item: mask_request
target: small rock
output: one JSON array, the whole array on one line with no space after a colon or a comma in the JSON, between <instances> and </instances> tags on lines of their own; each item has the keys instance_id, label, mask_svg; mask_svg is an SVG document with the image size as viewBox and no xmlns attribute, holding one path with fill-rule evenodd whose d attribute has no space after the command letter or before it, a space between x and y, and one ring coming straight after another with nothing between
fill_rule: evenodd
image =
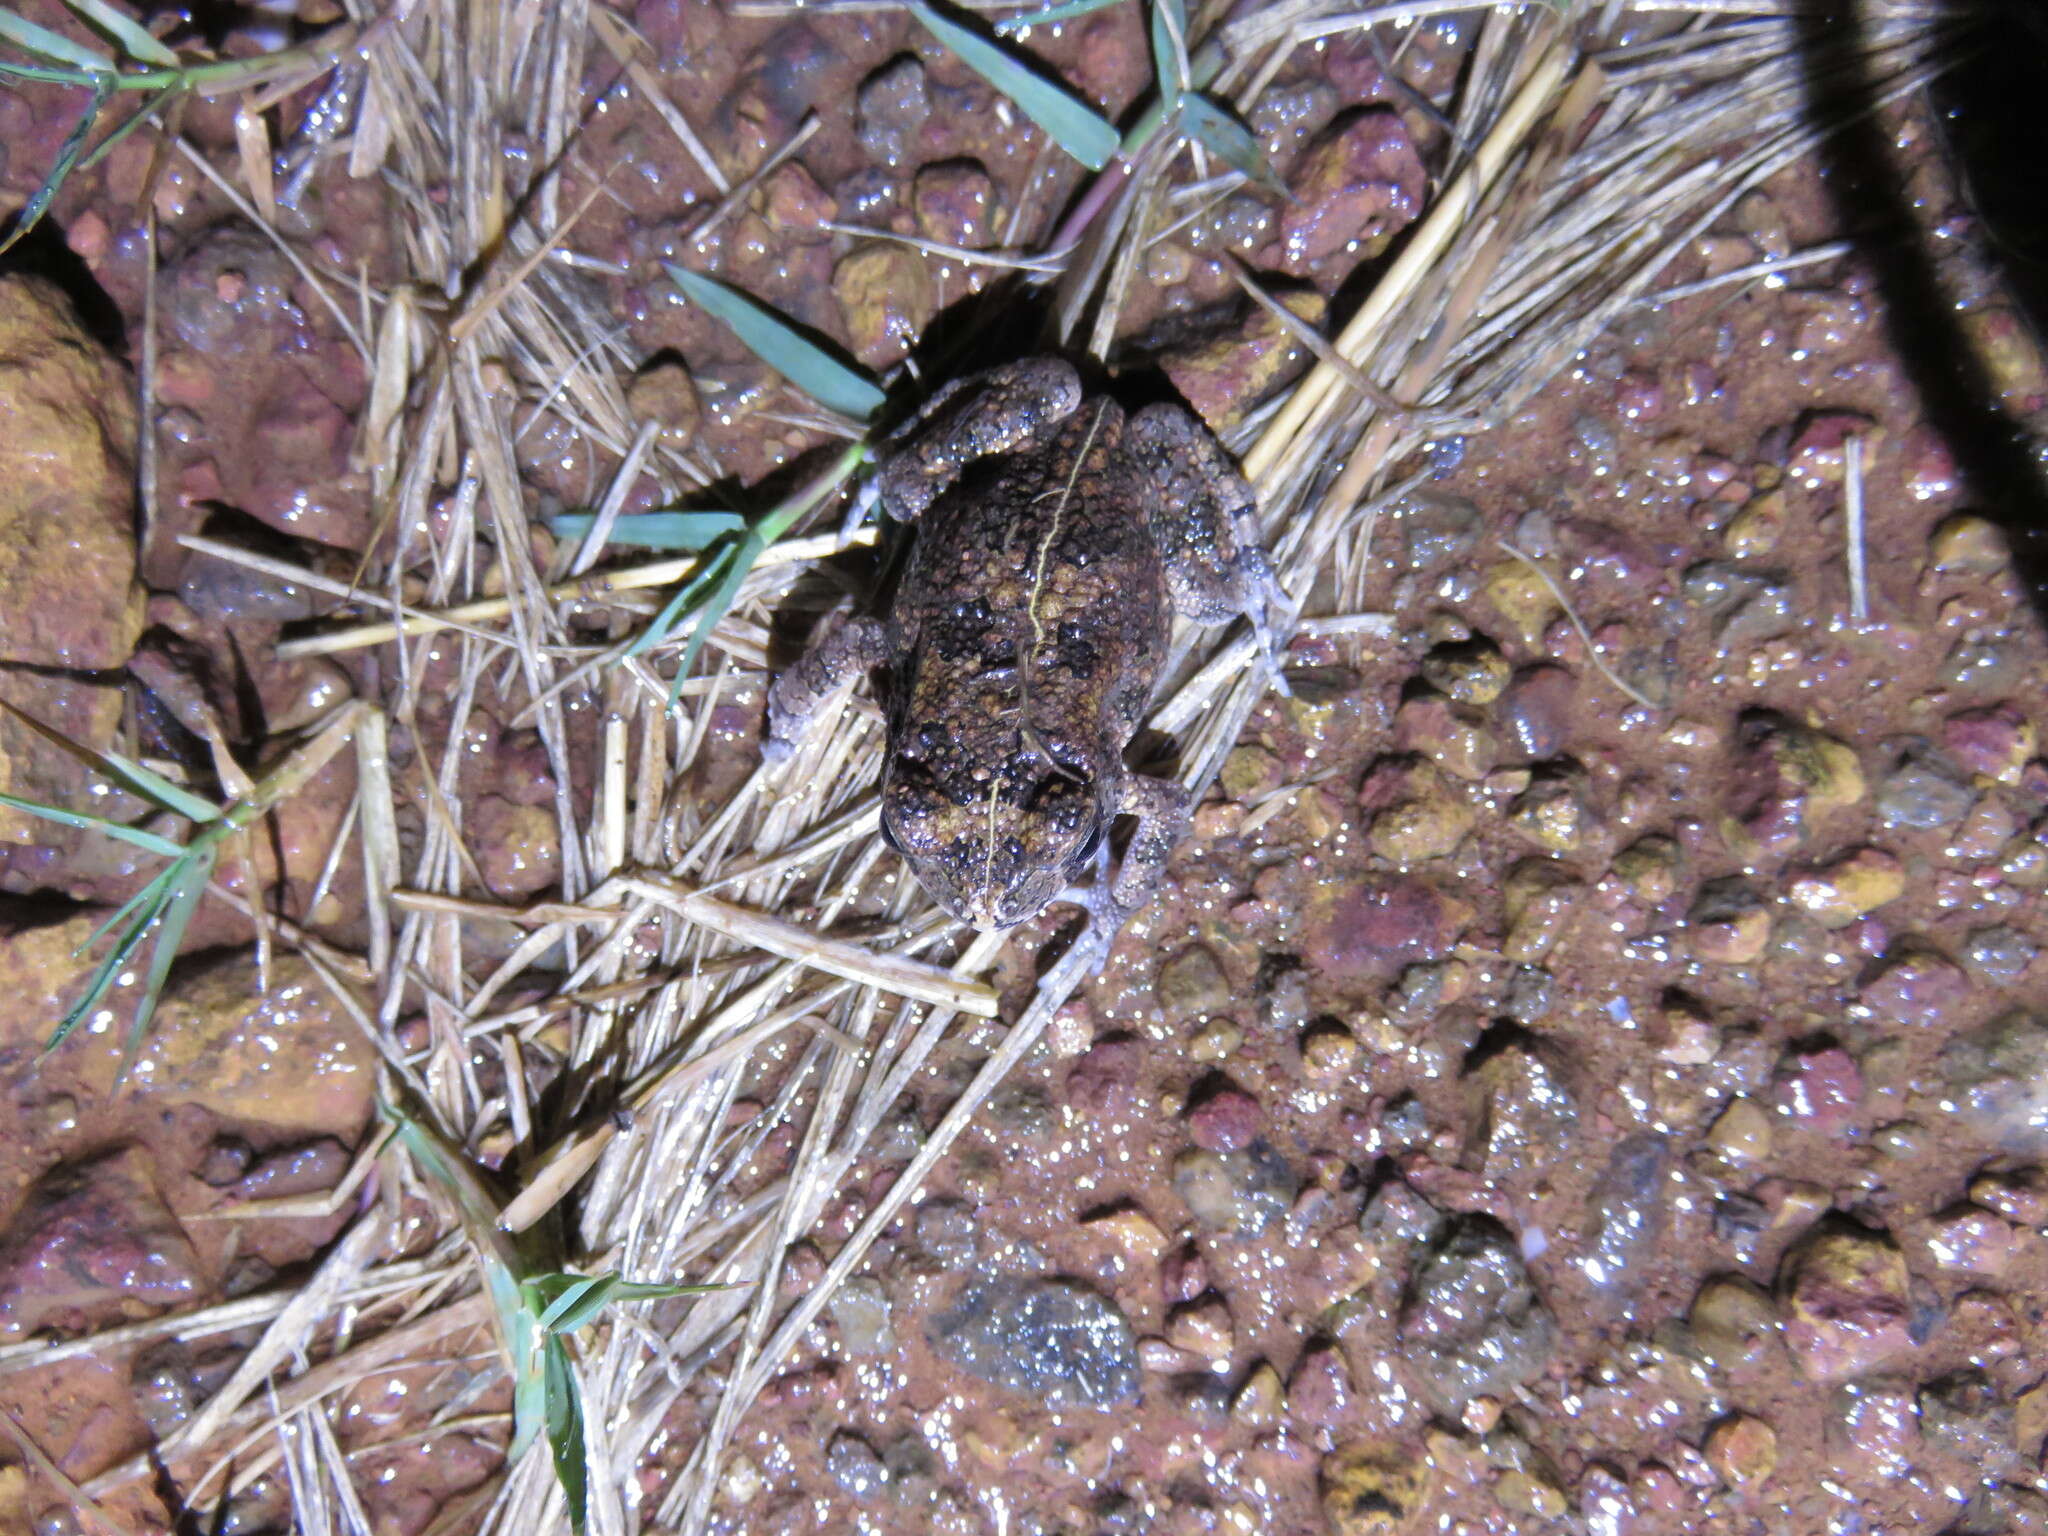
<instances>
[{"instance_id":1,"label":"small rock","mask_svg":"<svg viewBox=\"0 0 2048 1536\"><path fill-rule=\"evenodd\" d=\"M1772 1131L1769 1114L1747 1096L1732 1100L1707 1133L1707 1144L1726 1161L1739 1165L1754 1164L1768 1157L1771 1149Z\"/></svg>"},{"instance_id":2,"label":"small rock","mask_svg":"<svg viewBox=\"0 0 2048 1536\"><path fill-rule=\"evenodd\" d=\"M1175 1190L1201 1225L1218 1232L1259 1232L1286 1213L1300 1185L1283 1160L1263 1143L1255 1142L1244 1149L1225 1153L1201 1148L1184 1153L1175 1160L1172 1177Z\"/></svg>"},{"instance_id":3,"label":"small rock","mask_svg":"<svg viewBox=\"0 0 2048 1536\"><path fill-rule=\"evenodd\" d=\"M915 56L903 53L864 79L856 96L856 138L872 163L888 166L903 164L931 111L924 67Z\"/></svg>"},{"instance_id":4,"label":"small rock","mask_svg":"<svg viewBox=\"0 0 2048 1536\"><path fill-rule=\"evenodd\" d=\"M1588 1195L1586 1216L1591 1238L1575 1263L1593 1290L1598 1308L1615 1315L1631 1307L1648 1276L1649 1265L1669 1223L1670 1198L1664 1188L1670 1164L1668 1138L1655 1132L1638 1132L1623 1138L1614 1147Z\"/></svg>"},{"instance_id":5,"label":"small rock","mask_svg":"<svg viewBox=\"0 0 2048 1536\"><path fill-rule=\"evenodd\" d=\"M1951 1039L1941 1051L1936 1065L1956 1100L1956 1118L1984 1138L2018 1151L2033 1151L2042 1145L2044 1128L2048 1128L2048 1027L2030 1013L2015 1010L1984 1026Z\"/></svg>"},{"instance_id":6,"label":"small rock","mask_svg":"<svg viewBox=\"0 0 2048 1536\"><path fill-rule=\"evenodd\" d=\"M1511 1513L1529 1516L1544 1521L1557 1521L1569 1512L1569 1505L1562 1491L1555 1483L1528 1471L1510 1470L1502 1475L1494 1485L1493 1494L1501 1508Z\"/></svg>"},{"instance_id":7,"label":"small rock","mask_svg":"<svg viewBox=\"0 0 2048 1536\"><path fill-rule=\"evenodd\" d=\"M1344 117L1306 151L1292 178L1294 197L1281 217L1282 269L1306 277L1327 259L1350 248L1360 256L1375 254L1368 243L1383 240L1412 222L1421 210L1427 175L1400 113L1380 108ZM1332 263L1324 282L1341 278L1354 262Z\"/></svg>"},{"instance_id":8,"label":"small rock","mask_svg":"<svg viewBox=\"0 0 2048 1536\"><path fill-rule=\"evenodd\" d=\"M1639 839L1616 856L1610 866L1610 875L1625 886L1635 901L1646 907L1660 906L1676 892L1681 861L1681 851L1676 841L1668 837L1653 834Z\"/></svg>"},{"instance_id":9,"label":"small rock","mask_svg":"<svg viewBox=\"0 0 2048 1536\"><path fill-rule=\"evenodd\" d=\"M1504 888L1504 902L1508 928L1501 945L1503 955L1514 962L1528 964L1540 961L1565 930L1584 898L1584 887L1571 879L1564 866L1552 858L1523 859L1510 868Z\"/></svg>"},{"instance_id":10,"label":"small rock","mask_svg":"<svg viewBox=\"0 0 2048 1536\"><path fill-rule=\"evenodd\" d=\"M877 1498L889 1481L888 1472L881 1458L865 1438L849 1431L841 1430L833 1435L826 1452L826 1468L834 1483L852 1498L865 1502Z\"/></svg>"},{"instance_id":11,"label":"small rock","mask_svg":"<svg viewBox=\"0 0 2048 1536\"><path fill-rule=\"evenodd\" d=\"M1066 1077L1066 1090L1069 1103L1077 1112L1094 1117L1113 1117L1129 1112L1137 1102L1136 1086L1144 1055L1142 1043L1132 1036L1119 1034L1098 1041L1076 1058Z\"/></svg>"},{"instance_id":12,"label":"small rock","mask_svg":"<svg viewBox=\"0 0 2048 1536\"><path fill-rule=\"evenodd\" d=\"M1516 800L1509 813L1510 824L1531 842L1554 853L1573 853L1582 846L1595 819L1588 804L1585 779L1581 773L1539 771L1527 790Z\"/></svg>"},{"instance_id":13,"label":"small rock","mask_svg":"<svg viewBox=\"0 0 2048 1536\"><path fill-rule=\"evenodd\" d=\"M209 1146L197 1172L201 1180L211 1186L221 1188L238 1183L255 1161L254 1150L247 1141L232 1135L217 1137Z\"/></svg>"},{"instance_id":14,"label":"small rock","mask_svg":"<svg viewBox=\"0 0 2048 1536\"><path fill-rule=\"evenodd\" d=\"M962 1201L943 1199L928 1201L918 1212L915 1224L915 1235L919 1247L943 1270L964 1271L974 1267L978 1258L980 1235L972 1209Z\"/></svg>"},{"instance_id":15,"label":"small rock","mask_svg":"<svg viewBox=\"0 0 2048 1536\"><path fill-rule=\"evenodd\" d=\"M917 172L912 188L912 205L920 234L928 240L968 249L980 249L993 239L992 220L995 202L994 185L980 161L959 158L925 166Z\"/></svg>"},{"instance_id":16,"label":"small rock","mask_svg":"<svg viewBox=\"0 0 2048 1536\"><path fill-rule=\"evenodd\" d=\"M1254 307L1240 322L1168 349L1159 356L1159 366L1180 394L1214 432L1223 433L1240 423L1246 415L1307 369L1314 356L1285 324L1261 306ZM1327 316L1328 300L1319 292L1304 290L1277 296L1283 308L1319 330Z\"/></svg>"},{"instance_id":17,"label":"small rock","mask_svg":"<svg viewBox=\"0 0 2048 1536\"><path fill-rule=\"evenodd\" d=\"M681 360L669 354L658 357L635 374L626 391L626 405L638 421L657 423L659 441L672 448L683 449L693 444L701 417L701 406L692 378Z\"/></svg>"},{"instance_id":18,"label":"small rock","mask_svg":"<svg viewBox=\"0 0 2048 1536\"><path fill-rule=\"evenodd\" d=\"M1084 1230L1106 1240L1128 1260L1156 1265L1168 1247L1167 1237L1143 1210L1127 1205L1090 1217L1084 1224Z\"/></svg>"},{"instance_id":19,"label":"small rock","mask_svg":"<svg viewBox=\"0 0 2048 1536\"><path fill-rule=\"evenodd\" d=\"M1249 1146L1259 1133L1263 1117L1257 1100L1240 1089L1226 1086L1207 1093L1191 1106L1187 1116L1191 1136L1197 1146L1212 1152L1233 1152Z\"/></svg>"},{"instance_id":20,"label":"small rock","mask_svg":"<svg viewBox=\"0 0 2048 1536\"><path fill-rule=\"evenodd\" d=\"M924 257L912 248L891 242L874 241L858 246L835 264L832 287L853 353L871 367L884 368L904 356L929 323L936 309L936 295Z\"/></svg>"},{"instance_id":21,"label":"small rock","mask_svg":"<svg viewBox=\"0 0 2048 1536\"><path fill-rule=\"evenodd\" d=\"M1422 659L1418 672L1426 683L1454 702L1471 705L1489 705L1501 696L1512 674L1509 664L1492 641L1477 637L1437 646Z\"/></svg>"},{"instance_id":22,"label":"small rock","mask_svg":"<svg viewBox=\"0 0 2048 1536\"><path fill-rule=\"evenodd\" d=\"M2015 1235L2011 1227L1987 1210L1966 1205L1951 1208L1932 1218L1929 1224L1926 1247L1940 1268L1995 1278L2003 1273L2015 1257Z\"/></svg>"},{"instance_id":23,"label":"small rock","mask_svg":"<svg viewBox=\"0 0 2048 1536\"><path fill-rule=\"evenodd\" d=\"M1113 1302L1077 1282L1060 1278L1028 1281L998 1281L971 1288L954 1309L935 1318L929 1335L933 1349L941 1356L977 1379L1030 1397L1048 1409L1107 1408L1136 1401L1139 1381L1135 1337L1126 1317Z\"/></svg>"},{"instance_id":24,"label":"small rock","mask_svg":"<svg viewBox=\"0 0 2048 1536\"><path fill-rule=\"evenodd\" d=\"M1494 769L1499 755L1498 743L1480 710L1431 695L1420 695L1405 702L1397 713L1394 726L1394 742L1401 752L1421 755L1443 770L1467 782L1478 782Z\"/></svg>"},{"instance_id":25,"label":"small rock","mask_svg":"<svg viewBox=\"0 0 2048 1536\"><path fill-rule=\"evenodd\" d=\"M1286 1405L1281 1379L1276 1369L1267 1361L1259 1360L1250 1371L1231 1403L1231 1415L1238 1422L1253 1429L1267 1429L1277 1424Z\"/></svg>"},{"instance_id":26,"label":"small rock","mask_svg":"<svg viewBox=\"0 0 2048 1536\"><path fill-rule=\"evenodd\" d=\"M1929 948L1906 941L1887 954L1876 974L1861 987L1858 999L1879 1018L1898 1024L1926 1027L1939 1024L1970 998L1970 986L1962 970Z\"/></svg>"},{"instance_id":27,"label":"small rock","mask_svg":"<svg viewBox=\"0 0 2048 1536\"><path fill-rule=\"evenodd\" d=\"M2008 785L2020 784L2026 764L2033 758L2039 745L2034 725L2011 703L1988 707L1962 711L1949 717L1942 726L1942 744L1947 754L1968 771Z\"/></svg>"},{"instance_id":28,"label":"small rock","mask_svg":"<svg viewBox=\"0 0 2048 1536\"><path fill-rule=\"evenodd\" d=\"M1472 918L1472 907L1434 886L1413 877L1382 877L1359 882L1330 881L1319 884L1311 894L1307 911L1304 953L1312 968L1339 986L1360 982L1383 982L1411 962L1443 960Z\"/></svg>"},{"instance_id":29,"label":"small rock","mask_svg":"<svg viewBox=\"0 0 2048 1536\"><path fill-rule=\"evenodd\" d=\"M1512 633L1526 645L1535 645L1562 609L1557 595L1538 572L1522 561L1510 560L1491 567L1482 578L1481 593L1507 623Z\"/></svg>"},{"instance_id":30,"label":"small rock","mask_svg":"<svg viewBox=\"0 0 2048 1536\"><path fill-rule=\"evenodd\" d=\"M128 1147L80 1162L60 1164L37 1180L0 1238L0 1334L16 1337L48 1328L74 1334L110 1322L132 1319L128 1305L156 1308L193 1302L204 1283L197 1256L182 1228L155 1189L153 1160L140 1148Z\"/></svg>"},{"instance_id":31,"label":"small rock","mask_svg":"<svg viewBox=\"0 0 2048 1536\"><path fill-rule=\"evenodd\" d=\"M1301 1045L1303 1072L1311 1081L1328 1085L1341 1083L1349 1079L1355 1069L1361 1053L1360 1042L1350 1030L1333 1021L1323 1021L1304 1033Z\"/></svg>"},{"instance_id":32,"label":"small rock","mask_svg":"<svg viewBox=\"0 0 2048 1536\"><path fill-rule=\"evenodd\" d=\"M1234 1349L1234 1331L1228 1307L1220 1297L1211 1295L1174 1307L1167 1320L1167 1340L1176 1348L1214 1364L1228 1362Z\"/></svg>"},{"instance_id":33,"label":"small rock","mask_svg":"<svg viewBox=\"0 0 2048 1536\"><path fill-rule=\"evenodd\" d=\"M1432 1460L1420 1446L1376 1441L1358 1441L1323 1456L1319 1472L1320 1495L1324 1516L1332 1536L1408 1536L1423 1529L1425 1509L1439 1479Z\"/></svg>"},{"instance_id":34,"label":"small rock","mask_svg":"<svg viewBox=\"0 0 2048 1536\"><path fill-rule=\"evenodd\" d=\"M1473 1396L1504 1398L1542 1369L1554 1348L1556 1328L1550 1313L1532 1287L1517 1244L1507 1230L1487 1216L1457 1218L1418 1269L1399 1316L1399 1352L1426 1403L1454 1420Z\"/></svg>"},{"instance_id":35,"label":"small rock","mask_svg":"<svg viewBox=\"0 0 2048 1536\"><path fill-rule=\"evenodd\" d=\"M1322 1429L1339 1429L1355 1414L1353 1381L1343 1356L1334 1345L1324 1342L1312 1345L1298 1361L1287 1383L1288 1415L1295 1420Z\"/></svg>"},{"instance_id":36,"label":"small rock","mask_svg":"<svg viewBox=\"0 0 2048 1536\"><path fill-rule=\"evenodd\" d=\"M1913 1345L1908 1326L1912 1310L1906 1264L1896 1245L1885 1235L1846 1221L1818 1227L1788 1253L1779 1270L1785 1338L1803 1372L1814 1381L1831 1384L1861 1374L1897 1357Z\"/></svg>"},{"instance_id":37,"label":"small rock","mask_svg":"<svg viewBox=\"0 0 2048 1536\"><path fill-rule=\"evenodd\" d=\"M1981 577L1998 574L2010 564L2010 550L2003 533L1990 521L1974 514L1958 513L1943 520L1934 530L1929 539L1930 564L1936 572Z\"/></svg>"},{"instance_id":38,"label":"small rock","mask_svg":"<svg viewBox=\"0 0 2048 1536\"><path fill-rule=\"evenodd\" d=\"M1975 792L1930 751L1910 749L1879 785L1874 808L1887 826L1921 829L1938 829L1954 825L1969 811L1976 798Z\"/></svg>"},{"instance_id":39,"label":"small rock","mask_svg":"<svg viewBox=\"0 0 2048 1536\"><path fill-rule=\"evenodd\" d=\"M1578 682L1571 673L1562 667L1546 664L1521 669L1501 696L1496 713L1514 747L1525 759L1538 760L1553 758L1570 738L1577 725Z\"/></svg>"},{"instance_id":40,"label":"small rock","mask_svg":"<svg viewBox=\"0 0 2048 1536\"><path fill-rule=\"evenodd\" d=\"M817 240L829 233L821 227L836 220L839 211L836 199L819 185L812 173L799 161L787 161L773 172L762 189L759 204L764 220L771 230L800 240Z\"/></svg>"},{"instance_id":41,"label":"small rock","mask_svg":"<svg viewBox=\"0 0 2048 1536\"><path fill-rule=\"evenodd\" d=\"M1754 1416L1735 1414L1718 1421L1709 1431L1703 1446L1707 1461L1727 1485L1745 1491L1752 1491L1767 1482L1775 1471L1778 1463L1777 1435L1768 1423Z\"/></svg>"},{"instance_id":42,"label":"small rock","mask_svg":"<svg viewBox=\"0 0 2048 1536\"><path fill-rule=\"evenodd\" d=\"M1731 519L1723 531L1724 548L1735 559L1760 559L1775 551L1783 535L1788 519L1785 492L1774 488L1751 498Z\"/></svg>"},{"instance_id":43,"label":"small rock","mask_svg":"<svg viewBox=\"0 0 2048 1536\"><path fill-rule=\"evenodd\" d=\"M1964 966L1981 979L2000 985L2010 986L2020 981L2039 953L2039 947L2024 933L2009 925L1999 924L1971 930L1960 953Z\"/></svg>"},{"instance_id":44,"label":"small rock","mask_svg":"<svg viewBox=\"0 0 2048 1536\"><path fill-rule=\"evenodd\" d=\"M1765 1364L1772 1354L1780 1333L1778 1315L1767 1293L1747 1278L1737 1275L1720 1275L1706 1281L1694 1297L1688 1320L1695 1341L1708 1360L1723 1370L1749 1370Z\"/></svg>"},{"instance_id":45,"label":"small rock","mask_svg":"<svg viewBox=\"0 0 2048 1536\"><path fill-rule=\"evenodd\" d=\"M1748 882L1739 877L1730 877L1704 883L1686 920L1692 932L1692 951L1700 960L1727 965L1750 965L1762 956L1771 936L1772 917Z\"/></svg>"},{"instance_id":46,"label":"small rock","mask_svg":"<svg viewBox=\"0 0 2048 1536\"><path fill-rule=\"evenodd\" d=\"M1855 1059L1840 1047L1829 1046L1788 1054L1778 1065L1773 1086L1774 1098L1781 1112L1799 1127L1830 1138L1839 1138L1855 1124L1863 1093L1863 1079Z\"/></svg>"},{"instance_id":47,"label":"small rock","mask_svg":"<svg viewBox=\"0 0 2048 1536\"><path fill-rule=\"evenodd\" d=\"M2032 1165L2009 1170L1981 1173L1970 1182L1968 1193L1971 1201L2023 1226L2034 1227L2048 1225L2048 1170Z\"/></svg>"},{"instance_id":48,"label":"small rock","mask_svg":"<svg viewBox=\"0 0 2048 1536\"><path fill-rule=\"evenodd\" d=\"M1905 872L1896 858L1880 850L1865 847L1823 866L1795 876L1787 892L1792 903L1829 929L1842 928L1905 893Z\"/></svg>"},{"instance_id":49,"label":"small rock","mask_svg":"<svg viewBox=\"0 0 2048 1536\"><path fill-rule=\"evenodd\" d=\"M893 1353L896 1348L888 1297L880 1281L871 1277L854 1277L843 1282L832 1294L826 1308L839 1331L842 1345L849 1357L858 1359Z\"/></svg>"},{"instance_id":50,"label":"small rock","mask_svg":"<svg viewBox=\"0 0 2048 1536\"><path fill-rule=\"evenodd\" d=\"M188 1421L204 1396L191 1351L181 1339L167 1339L140 1352L130 1368L130 1382L139 1415L159 1440L170 1437Z\"/></svg>"},{"instance_id":51,"label":"small rock","mask_svg":"<svg viewBox=\"0 0 2048 1536\"><path fill-rule=\"evenodd\" d=\"M1410 758L1382 758L1367 776L1359 792L1360 806L1372 813L1367 835L1368 846L1381 857L1405 867L1452 853L1476 821L1476 812L1438 769L1428 762Z\"/></svg>"},{"instance_id":52,"label":"small rock","mask_svg":"<svg viewBox=\"0 0 2048 1536\"><path fill-rule=\"evenodd\" d=\"M1181 951L1160 967L1154 992L1160 1007L1170 1020L1183 1021L1228 1011L1234 999L1231 986L1213 952L1205 946L1193 945Z\"/></svg>"},{"instance_id":53,"label":"small rock","mask_svg":"<svg viewBox=\"0 0 2048 1536\"><path fill-rule=\"evenodd\" d=\"M1846 443L1853 437L1863 440L1865 466L1884 436L1870 419L1852 412L1824 411L1810 413L1802 419L1788 454L1787 475L1811 488L1841 484L1846 474Z\"/></svg>"}]
</instances>

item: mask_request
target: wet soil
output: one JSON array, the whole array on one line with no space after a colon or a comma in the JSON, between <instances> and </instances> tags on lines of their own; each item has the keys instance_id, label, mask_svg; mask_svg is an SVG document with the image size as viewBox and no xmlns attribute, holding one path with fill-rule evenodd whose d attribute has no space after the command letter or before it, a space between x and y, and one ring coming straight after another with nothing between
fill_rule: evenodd
<instances>
[{"instance_id":1,"label":"wet soil","mask_svg":"<svg viewBox=\"0 0 2048 1536\"><path fill-rule=\"evenodd\" d=\"M1944 428L1957 403L1903 360L1883 262L1860 254L1634 311L1517 420L1430 448L1431 479L1373 525L1364 605L1393 616L1386 638L1295 643L1291 696L1261 705L1160 895L740 1425L712 1521L730 1532L2030 1530L2048 1528L2035 1480L2047 1425L2047 1021L2034 1011L2048 871L2048 765L2038 756L2048 652L1995 500ZM730 177L747 174L816 110L822 126L745 207L704 233L715 194L654 113L592 63L589 162L614 168L577 237L581 282L642 353L683 363L658 400L708 469L750 483L815 445L778 381L659 279L664 259L716 272L880 365L970 319L989 269L827 230L833 221L973 247L1041 238L1078 183L981 83L891 12L770 21L649 3L633 17ZM13 985L0 990L0 1343L77 1334L259 1289L309 1261L347 1217L207 1220L238 1201L333 1187L368 1118L367 1048L290 960L257 1005L239 917L209 910L135 1092L108 1096L116 1045L105 1022L45 1063L37 1051L82 937L137 885L142 861L12 827L0 857ZM367 381L345 327L188 164L174 159L152 194L162 233L155 521L117 590L127 660L9 652L24 703L200 766L208 710L247 751L352 691L380 694L380 661L277 663L269 648L322 603L180 549L185 531L262 545L346 577L373 530L355 433ZM1277 78L1257 121L1300 202L1241 196L1149 252L1122 327L1135 348L1201 329L1234 294L1226 252L1347 304L1432 189L1420 182L1469 39L1452 23L1426 29L1390 83L1367 48L1304 50ZM0 1377L0 1403L79 1479L174 1429L248 1345L246 1329L177 1351L153 1344ZM1989 389L1964 407L2004 429L2043 421L2048 375L1914 109L1881 121ZM408 1442L408 1415L482 1393L474 1338L444 1368L363 1382L341 1421L377 1529L413 1532L491 1468L491 1435ZM555 880L551 772L513 697L486 696L460 786L492 894L542 893ZM60 198L43 254L139 336L143 134ZM1840 237L1854 222L1811 165L1743 199L1665 274L1685 284ZM352 787L342 759L288 810L271 850L281 913L347 945L360 889L322 871ZM996 1039L994 1026L951 1044L787 1267L792 1286L819 1271ZM397 209L331 162L310 172L284 231L322 270L400 276ZM1110 109L1145 87L1145 36L1122 6L1030 42ZM544 413L521 447L535 517L586 500L615 460ZM0 95L7 194L25 196L69 126L60 91ZM8 1465L0 1517L60 1536L74 1517ZM1859 452L1867 587L1853 610L1846 486ZM430 707L393 744L399 777L447 734ZM1051 921L1018 933L1000 979L1027 990ZM275 1478L239 1505L240 1529L286 1528ZM200 108L186 132L232 167L231 121ZM683 1456L711 1405L694 1403L663 1442ZM64 769L38 762L33 792L61 796ZM1555 573L1572 614L1515 552ZM76 577L34 572L53 604ZM1214 375L1176 360L1190 398Z\"/></svg>"}]
</instances>

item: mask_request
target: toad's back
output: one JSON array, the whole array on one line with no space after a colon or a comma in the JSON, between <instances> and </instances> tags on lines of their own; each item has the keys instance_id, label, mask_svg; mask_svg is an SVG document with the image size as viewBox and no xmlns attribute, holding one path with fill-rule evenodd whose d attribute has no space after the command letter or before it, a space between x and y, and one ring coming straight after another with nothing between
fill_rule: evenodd
<instances>
[{"instance_id":1,"label":"toad's back","mask_svg":"<svg viewBox=\"0 0 2048 1536\"><path fill-rule=\"evenodd\" d=\"M1169 612L1160 556L1148 524L1147 488L1121 448L1125 418L1113 400L1086 400L1046 445L980 461L925 512L896 606L898 683L893 703L899 724L944 723L944 755L959 765L991 768L1023 747L1045 751L1061 766L1089 775L1119 755L1150 697L1168 632Z\"/></svg>"}]
</instances>

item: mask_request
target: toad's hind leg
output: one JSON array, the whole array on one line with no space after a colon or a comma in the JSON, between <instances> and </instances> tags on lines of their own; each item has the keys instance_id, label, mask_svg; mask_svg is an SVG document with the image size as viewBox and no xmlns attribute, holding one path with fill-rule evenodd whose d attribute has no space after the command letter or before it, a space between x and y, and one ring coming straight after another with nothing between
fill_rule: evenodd
<instances>
[{"instance_id":1,"label":"toad's hind leg","mask_svg":"<svg viewBox=\"0 0 2048 1536\"><path fill-rule=\"evenodd\" d=\"M900 521L913 521L957 480L965 467L977 459L1013 451L1049 437L1080 405L1083 389L1073 366L1058 358L1035 358L1005 365L947 386L932 398L915 419L893 437L889 455L878 476L880 499L890 516Z\"/></svg>"},{"instance_id":2,"label":"toad's hind leg","mask_svg":"<svg viewBox=\"0 0 2048 1536\"><path fill-rule=\"evenodd\" d=\"M1125 454L1139 467L1150 489L1150 527L1161 556L1173 605L1181 615L1199 623L1219 623L1239 614L1245 615L1278 670L1280 638L1272 627L1287 605L1259 539L1256 501L1250 485L1207 429L1182 406L1157 403L1138 412L1129 422L1123 440Z\"/></svg>"}]
</instances>

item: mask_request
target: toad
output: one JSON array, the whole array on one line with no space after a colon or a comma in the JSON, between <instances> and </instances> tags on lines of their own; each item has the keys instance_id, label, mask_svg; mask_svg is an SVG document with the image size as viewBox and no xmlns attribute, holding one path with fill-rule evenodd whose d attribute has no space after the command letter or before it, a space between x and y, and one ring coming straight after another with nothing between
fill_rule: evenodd
<instances>
[{"instance_id":1,"label":"toad","mask_svg":"<svg viewBox=\"0 0 2048 1536\"><path fill-rule=\"evenodd\" d=\"M1174 613L1211 625L1243 614L1272 654L1271 617L1282 599L1257 535L1254 494L1214 438L1183 406L1154 403L1128 416L1110 397L1086 394L1073 366L1041 357L998 368L942 389L892 441L876 482L884 512L917 528L905 572L887 617L854 616L828 623L811 650L771 687L766 755L787 759L822 705L857 672L886 668L887 743L881 794L881 833L942 908L982 929L1008 928L1033 916L1094 868L1098 877L1083 898L1110 934L1148 899L1189 820L1189 793L1178 783L1130 771L1122 756L1149 707ZM1113 883L1106 879L1105 833L1125 813L1137 824Z\"/></svg>"}]
</instances>

